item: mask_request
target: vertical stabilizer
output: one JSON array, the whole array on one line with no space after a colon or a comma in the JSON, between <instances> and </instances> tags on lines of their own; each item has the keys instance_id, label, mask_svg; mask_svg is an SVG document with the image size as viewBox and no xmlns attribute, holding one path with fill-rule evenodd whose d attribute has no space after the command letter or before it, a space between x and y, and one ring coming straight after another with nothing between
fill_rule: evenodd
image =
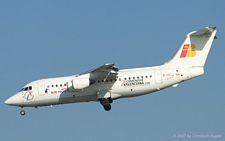
<instances>
[{"instance_id":1,"label":"vertical stabilizer","mask_svg":"<svg viewBox=\"0 0 225 141\"><path fill-rule=\"evenodd\" d=\"M174 56L169 62L165 63L165 66L169 68L186 68L203 67L207 58L207 57L213 41L216 36L215 37L216 31L216 27L206 27L202 29L197 31L191 32L188 34L187 35L184 41Z\"/></svg>"}]
</instances>

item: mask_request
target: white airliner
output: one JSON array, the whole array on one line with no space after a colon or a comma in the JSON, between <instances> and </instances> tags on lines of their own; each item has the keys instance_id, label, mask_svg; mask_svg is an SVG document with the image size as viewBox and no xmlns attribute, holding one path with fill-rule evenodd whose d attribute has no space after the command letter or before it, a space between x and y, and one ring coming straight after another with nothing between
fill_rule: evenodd
<instances>
[{"instance_id":1,"label":"white airliner","mask_svg":"<svg viewBox=\"0 0 225 141\"><path fill-rule=\"evenodd\" d=\"M172 59L162 65L151 67L140 68L120 70L114 66L116 64L105 64L88 72L72 76L53 78L43 79L34 81L26 85L17 93L6 100L4 104L21 107L20 115L25 115L24 107L31 107L48 106L71 103L95 101L100 103L107 112L111 109L110 103L117 99L131 97L139 96L155 92L170 87L175 87L182 82L201 75L204 73L204 65L213 41L216 37L216 27L206 27L200 30L189 33Z\"/></svg>"}]
</instances>

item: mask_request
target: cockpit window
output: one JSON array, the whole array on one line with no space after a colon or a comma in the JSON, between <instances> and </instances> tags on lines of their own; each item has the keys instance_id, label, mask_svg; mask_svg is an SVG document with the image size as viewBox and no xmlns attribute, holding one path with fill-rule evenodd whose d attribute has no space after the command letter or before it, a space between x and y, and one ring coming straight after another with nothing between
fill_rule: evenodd
<instances>
[{"instance_id":1,"label":"cockpit window","mask_svg":"<svg viewBox=\"0 0 225 141\"><path fill-rule=\"evenodd\" d=\"M27 87L23 88L19 91L22 92L20 91L25 91L32 90L32 86Z\"/></svg>"},{"instance_id":2,"label":"cockpit window","mask_svg":"<svg viewBox=\"0 0 225 141\"><path fill-rule=\"evenodd\" d=\"M23 87L20 91L20 92L24 90L24 89Z\"/></svg>"},{"instance_id":3,"label":"cockpit window","mask_svg":"<svg viewBox=\"0 0 225 141\"><path fill-rule=\"evenodd\" d=\"M24 88L24 91L27 91L28 89L28 87Z\"/></svg>"}]
</instances>

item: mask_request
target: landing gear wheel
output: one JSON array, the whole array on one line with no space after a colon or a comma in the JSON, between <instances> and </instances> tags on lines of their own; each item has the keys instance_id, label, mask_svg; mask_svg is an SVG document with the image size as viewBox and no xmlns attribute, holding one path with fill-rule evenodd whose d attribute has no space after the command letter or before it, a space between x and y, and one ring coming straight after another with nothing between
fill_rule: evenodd
<instances>
[{"instance_id":1,"label":"landing gear wheel","mask_svg":"<svg viewBox=\"0 0 225 141\"><path fill-rule=\"evenodd\" d=\"M111 104L110 103L108 99L103 99L101 102L101 103L103 106L107 106Z\"/></svg>"},{"instance_id":2,"label":"landing gear wheel","mask_svg":"<svg viewBox=\"0 0 225 141\"><path fill-rule=\"evenodd\" d=\"M106 111L110 111L111 109L111 105L109 104L108 106L104 106L104 108Z\"/></svg>"},{"instance_id":3,"label":"landing gear wheel","mask_svg":"<svg viewBox=\"0 0 225 141\"><path fill-rule=\"evenodd\" d=\"M20 113L23 117L25 115L25 111L23 110L21 110Z\"/></svg>"},{"instance_id":4,"label":"landing gear wheel","mask_svg":"<svg viewBox=\"0 0 225 141\"><path fill-rule=\"evenodd\" d=\"M109 104L113 102L112 101L111 99L107 99L103 98L98 100L100 101L100 102L102 106L103 106L106 111L110 111L111 109L111 105Z\"/></svg>"}]
</instances>

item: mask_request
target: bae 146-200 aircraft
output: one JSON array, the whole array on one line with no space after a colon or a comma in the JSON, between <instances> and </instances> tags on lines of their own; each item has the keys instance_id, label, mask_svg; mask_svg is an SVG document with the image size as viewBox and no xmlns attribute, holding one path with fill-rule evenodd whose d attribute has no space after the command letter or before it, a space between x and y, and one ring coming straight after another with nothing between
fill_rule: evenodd
<instances>
[{"instance_id":1,"label":"bae 146-200 aircraft","mask_svg":"<svg viewBox=\"0 0 225 141\"><path fill-rule=\"evenodd\" d=\"M24 107L30 107L49 106L63 104L94 101L99 102L107 112L111 109L111 103L117 99L139 96L151 93L170 87L175 87L182 82L194 78L203 74L204 72L204 65L213 41L216 37L216 27L206 27L200 30L188 33L185 39L175 54L172 59L162 65L150 67L120 70L113 64L105 64L88 72L72 76L53 78L43 79L32 82L26 85L17 93L6 100L4 104L21 107L20 115L25 115Z\"/></svg>"}]
</instances>

